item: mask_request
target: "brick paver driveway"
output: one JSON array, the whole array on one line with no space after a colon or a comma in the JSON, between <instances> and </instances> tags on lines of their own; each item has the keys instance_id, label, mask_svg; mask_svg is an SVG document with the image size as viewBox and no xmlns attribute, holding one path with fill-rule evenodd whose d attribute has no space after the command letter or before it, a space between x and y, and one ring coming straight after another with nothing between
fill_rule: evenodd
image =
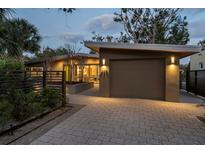
<instances>
[{"instance_id":1,"label":"brick paver driveway","mask_svg":"<svg viewBox=\"0 0 205 154\"><path fill-rule=\"evenodd\" d=\"M58 125L36 140L31 144L205 144L205 125L195 117L201 115L205 113L205 108L196 106L196 104L176 103L168 102L133 99L123 99L105 98L92 96L78 95L70 95L70 102L84 104L88 105Z\"/></svg>"}]
</instances>

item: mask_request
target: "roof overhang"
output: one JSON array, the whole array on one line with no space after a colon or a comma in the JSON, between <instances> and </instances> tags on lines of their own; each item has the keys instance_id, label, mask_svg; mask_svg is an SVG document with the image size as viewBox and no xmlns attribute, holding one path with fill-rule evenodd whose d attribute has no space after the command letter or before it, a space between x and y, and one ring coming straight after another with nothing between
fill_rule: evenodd
<instances>
[{"instance_id":1,"label":"roof overhang","mask_svg":"<svg viewBox=\"0 0 205 154\"><path fill-rule=\"evenodd\" d=\"M98 42L86 41L85 40L84 45L94 51L99 52L100 52L100 49L113 49L126 50L142 52L145 51L156 52L171 53L176 54L180 57L178 58L183 58L197 53L201 51L201 49L199 46L191 45L179 45L161 44L148 44L130 43L118 43L102 42Z\"/></svg>"},{"instance_id":2,"label":"roof overhang","mask_svg":"<svg viewBox=\"0 0 205 154\"><path fill-rule=\"evenodd\" d=\"M99 57L99 55L98 54L94 54L80 53L75 53L77 54L73 54L72 56L67 55L63 55L51 57L40 59L36 59L28 61L24 64L28 65L37 64L42 64L46 62L47 61L53 61L51 62L63 60L70 58L74 59L85 58L89 58L98 59Z\"/></svg>"}]
</instances>

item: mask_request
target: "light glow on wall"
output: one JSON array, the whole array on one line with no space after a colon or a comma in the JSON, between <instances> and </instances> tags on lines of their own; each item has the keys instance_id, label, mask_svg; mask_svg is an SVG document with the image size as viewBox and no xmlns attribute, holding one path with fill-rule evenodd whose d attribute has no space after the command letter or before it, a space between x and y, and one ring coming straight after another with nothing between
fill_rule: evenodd
<instances>
[{"instance_id":1,"label":"light glow on wall","mask_svg":"<svg viewBox=\"0 0 205 154\"><path fill-rule=\"evenodd\" d=\"M173 55L171 58L171 64L174 64L175 62L175 57Z\"/></svg>"},{"instance_id":2,"label":"light glow on wall","mask_svg":"<svg viewBox=\"0 0 205 154\"><path fill-rule=\"evenodd\" d=\"M101 71L103 72L107 72L108 71L108 67L106 66L101 66Z\"/></svg>"}]
</instances>

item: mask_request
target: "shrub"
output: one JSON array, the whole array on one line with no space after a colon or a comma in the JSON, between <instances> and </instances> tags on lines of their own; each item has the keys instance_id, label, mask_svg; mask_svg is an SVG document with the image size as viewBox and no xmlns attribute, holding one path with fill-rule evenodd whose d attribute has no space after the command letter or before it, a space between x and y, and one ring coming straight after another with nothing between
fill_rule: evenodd
<instances>
[{"instance_id":1,"label":"shrub","mask_svg":"<svg viewBox=\"0 0 205 154\"><path fill-rule=\"evenodd\" d=\"M33 92L28 93L26 94L21 90L16 90L12 96L10 102L12 102L12 103L14 107L12 114L15 120L19 121L24 120L29 117L35 114L35 113L43 111L44 109L40 101L38 100L39 96L39 95Z\"/></svg>"},{"instance_id":2,"label":"shrub","mask_svg":"<svg viewBox=\"0 0 205 154\"><path fill-rule=\"evenodd\" d=\"M12 120L21 121L26 119L36 114L36 113L40 113L43 112L47 107L52 108L56 106L61 100L61 98L59 94L59 91L51 88L46 88L39 94L32 92L32 79L29 79L25 80L23 71L23 61L19 59L16 59L8 57L1 57L0 55L0 80L1 84L0 89L0 124L5 124ZM18 73L15 72L18 71ZM21 86L24 85L23 87Z\"/></svg>"},{"instance_id":3,"label":"shrub","mask_svg":"<svg viewBox=\"0 0 205 154\"><path fill-rule=\"evenodd\" d=\"M13 105L6 100L5 99L1 99L3 100L0 100L0 123L2 126L11 121L12 119L12 117Z\"/></svg>"},{"instance_id":4,"label":"shrub","mask_svg":"<svg viewBox=\"0 0 205 154\"><path fill-rule=\"evenodd\" d=\"M59 94L58 90L51 88L44 88L41 94L42 96L41 101L44 105L52 108L56 106L61 100L61 98Z\"/></svg>"},{"instance_id":5,"label":"shrub","mask_svg":"<svg viewBox=\"0 0 205 154\"><path fill-rule=\"evenodd\" d=\"M9 97L8 95L13 92L14 89L18 89L18 87L24 80L24 74L22 73L13 73L17 71L22 71L24 67L23 61L21 59L17 59L6 56L4 56L0 55L0 80L1 84L0 89L0 96L3 97Z\"/></svg>"},{"instance_id":6,"label":"shrub","mask_svg":"<svg viewBox=\"0 0 205 154\"><path fill-rule=\"evenodd\" d=\"M36 114L36 113L40 113L44 111L47 107L52 108L56 106L61 100L61 98L58 91L54 89L50 88L44 88L40 95L34 92L25 93L23 90L13 90L13 94L12 92L7 99L0 99L2 100L0 104L0 122L1 124L5 124L9 122L9 121L13 119L17 121L21 121L26 119Z\"/></svg>"},{"instance_id":7,"label":"shrub","mask_svg":"<svg viewBox=\"0 0 205 154\"><path fill-rule=\"evenodd\" d=\"M43 113L41 112L45 111L46 107L40 102L35 102L31 104L30 105L32 113L36 114L37 113Z\"/></svg>"},{"instance_id":8,"label":"shrub","mask_svg":"<svg viewBox=\"0 0 205 154\"><path fill-rule=\"evenodd\" d=\"M23 120L27 118L29 116L30 116L29 104L28 103L26 100L26 97L24 93L22 93L24 92L20 90L16 90L12 95L12 100L9 100L13 103L14 107L13 113L12 113L14 118L17 120Z\"/></svg>"},{"instance_id":9,"label":"shrub","mask_svg":"<svg viewBox=\"0 0 205 154\"><path fill-rule=\"evenodd\" d=\"M23 70L24 68L24 63L22 59L17 59L12 57L4 56L1 55L0 58L0 71L12 71Z\"/></svg>"},{"instance_id":10,"label":"shrub","mask_svg":"<svg viewBox=\"0 0 205 154\"><path fill-rule=\"evenodd\" d=\"M30 92L26 94L26 101L29 105L31 113L35 114L36 113L40 113L44 111L45 109L45 108L41 101L40 100L40 95L34 92Z\"/></svg>"}]
</instances>

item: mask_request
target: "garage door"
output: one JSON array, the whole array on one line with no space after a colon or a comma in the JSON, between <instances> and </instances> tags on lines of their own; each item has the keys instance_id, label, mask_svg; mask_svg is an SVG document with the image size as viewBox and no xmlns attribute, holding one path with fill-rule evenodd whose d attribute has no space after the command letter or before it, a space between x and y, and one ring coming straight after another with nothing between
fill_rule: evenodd
<instances>
[{"instance_id":1,"label":"garage door","mask_svg":"<svg viewBox=\"0 0 205 154\"><path fill-rule=\"evenodd\" d=\"M164 70L165 65L163 59L140 59L136 60L111 60L110 63L110 96L113 97L119 97L136 98L155 99L160 100L164 100L165 74Z\"/></svg>"}]
</instances>

